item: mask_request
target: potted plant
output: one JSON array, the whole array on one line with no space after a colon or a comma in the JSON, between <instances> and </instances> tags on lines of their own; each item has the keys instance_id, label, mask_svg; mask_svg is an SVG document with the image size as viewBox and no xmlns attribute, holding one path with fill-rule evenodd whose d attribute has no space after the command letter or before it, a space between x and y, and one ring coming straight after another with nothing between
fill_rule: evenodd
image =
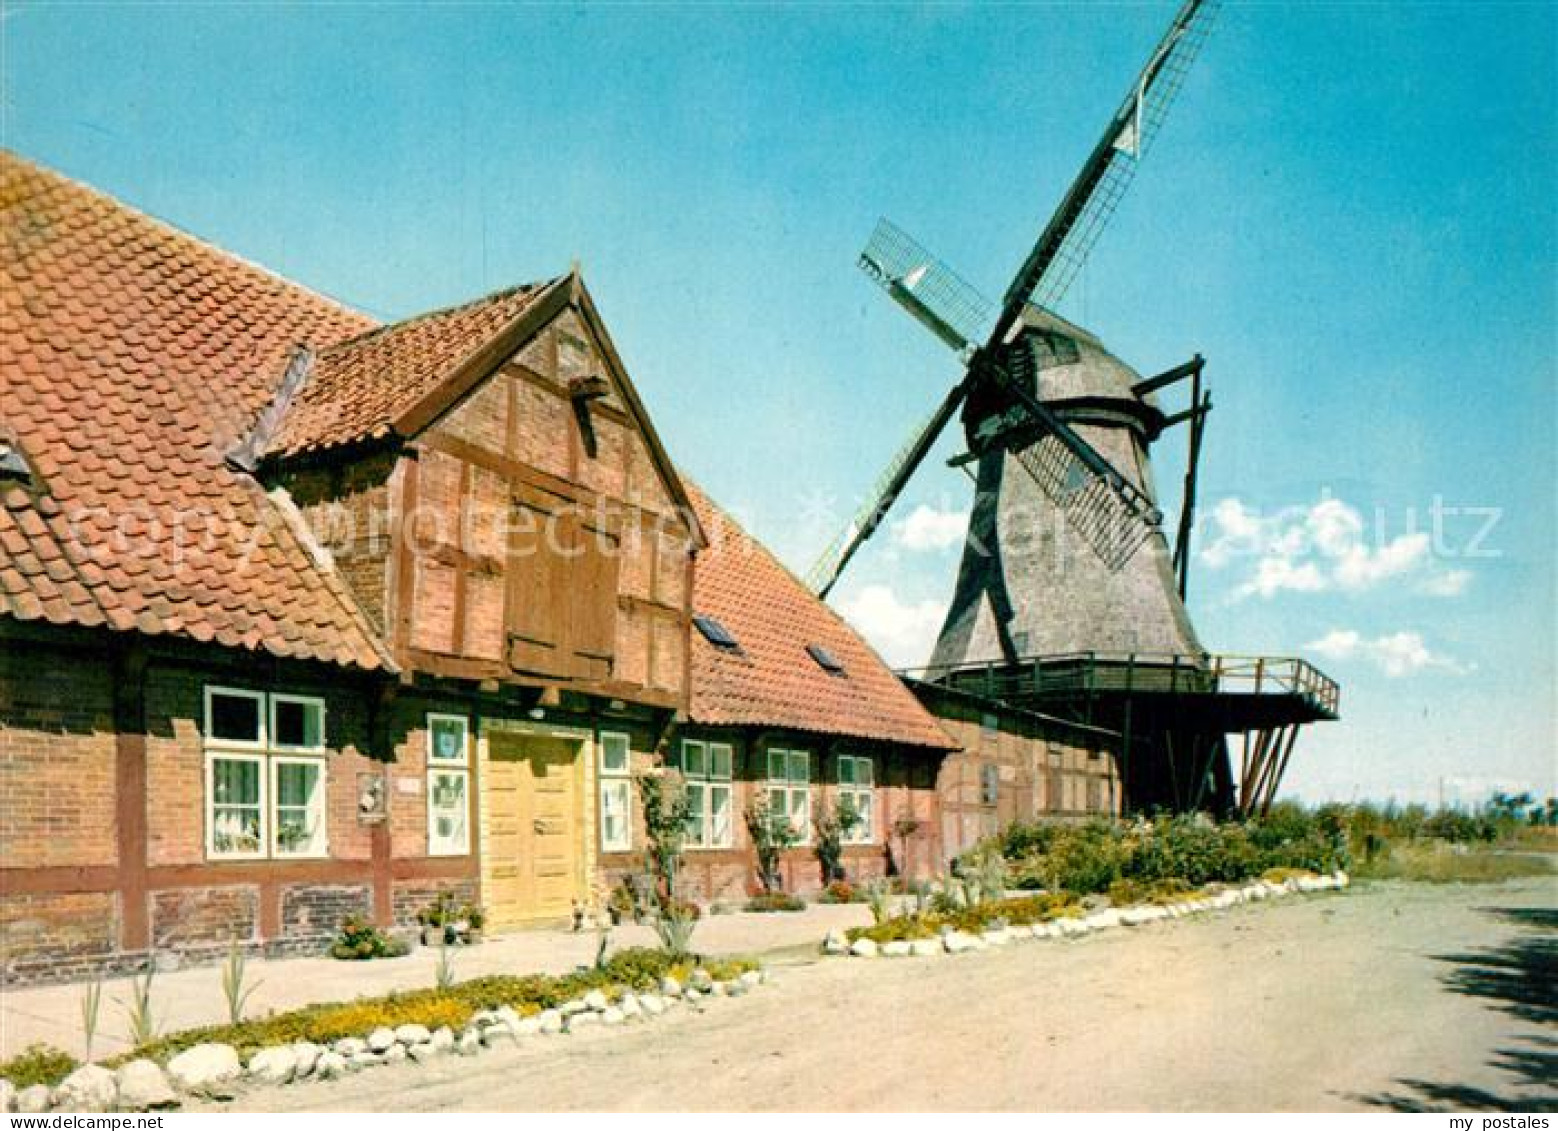
<instances>
[{"instance_id":1,"label":"potted plant","mask_svg":"<svg viewBox=\"0 0 1558 1131\"><path fill-rule=\"evenodd\" d=\"M455 916L452 899L448 892L440 892L431 904L425 906L417 912L417 920L421 927L421 941L424 946L439 946L451 940L450 935Z\"/></svg>"},{"instance_id":2,"label":"potted plant","mask_svg":"<svg viewBox=\"0 0 1558 1131\"><path fill-rule=\"evenodd\" d=\"M464 935L465 941L469 944L476 944L482 941L486 917L484 909L480 905L470 904L464 908L463 917L466 924Z\"/></svg>"},{"instance_id":3,"label":"potted plant","mask_svg":"<svg viewBox=\"0 0 1558 1131\"><path fill-rule=\"evenodd\" d=\"M622 882L611 891L607 904L607 909L613 925L619 925L625 917L631 916L637 921L640 916L634 892L628 880L624 878Z\"/></svg>"}]
</instances>

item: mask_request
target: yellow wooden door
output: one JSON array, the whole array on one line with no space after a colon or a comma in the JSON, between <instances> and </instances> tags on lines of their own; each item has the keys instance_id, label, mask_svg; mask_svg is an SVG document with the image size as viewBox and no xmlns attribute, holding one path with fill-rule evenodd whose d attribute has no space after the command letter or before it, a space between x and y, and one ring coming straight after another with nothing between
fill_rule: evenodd
<instances>
[{"instance_id":1,"label":"yellow wooden door","mask_svg":"<svg viewBox=\"0 0 1558 1131\"><path fill-rule=\"evenodd\" d=\"M489 836L484 850L485 898L493 928L566 917L583 893L583 855L579 743L559 739L499 732L491 734L486 779Z\"/></svg>"}]
</instances>

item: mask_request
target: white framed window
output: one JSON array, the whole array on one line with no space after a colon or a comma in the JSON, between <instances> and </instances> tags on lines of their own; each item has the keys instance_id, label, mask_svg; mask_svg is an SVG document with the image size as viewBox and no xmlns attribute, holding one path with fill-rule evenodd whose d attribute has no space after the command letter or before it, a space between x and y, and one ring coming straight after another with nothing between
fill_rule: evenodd
<instances>
[{"instance_id":1,"label":"white framed window","mask_svg":"<svg viewBox=\"0 0 1558 1131\"><path fill-rule=\"evenodd\" d=\"M787 820L796 835L798 844L809 844L811 835L810 802L810 754L806 751L772 748L767 751L767 795L771 812L775 818Z\"/></svg>"},{"instance_id":2,"label":"white framed window","mask_svg":"<svg viewBox=\"0 0 1558 1131\"><path fill-rule=\"evenodd\" d=\"M428 801L429 855L440 856L466 855L470 852L469 821L468 770L435 769L428 774Z\"/></svg>"},{"instance_id":3,"label":"white framed window","mask_svg":"<svg viewBox=\"0 0 1558 1131\"><path fill-rule=\"evenodd\" d=\"M688 739L681 742L681 766L689 802L686 847L699 849L726 849L734 847L733 794L734 750L732 744Z\"/></svg>"},{"instance_id":4,"label":"white framed window","mask_svg":"<svg viewBox=\"0 0 1558 1131\"><path fill-rule=\"evenodd\" d=\"M448 856L465 855L470 852L469 721L465 716L429 712L426 718L427 806L428 850L429 856Z\"/></svg>"},{"instance_id":5,"label":"white framed window","mask_svg":"<svg viewBox=\"0 0 1558 1131\"><path fill-rule=\"evenodd\" d=\"M602 852L629 852L632 847L632 820L631 741L627 734L602 732L599 737L600 833Z\"/></svg>"},{"instance_id":6,"label":"white framed window","mask_svg":"<svg viewBox=\"0 0 1558 1131\"><path fill-rule=\"evenodd\" d=\"M269 697L270 705L269 744L272 749L320 752L324 752L325 716L325 704L322 698L272 693Z\"/></svg>"},{"instance_id":7,"label":"white framed window","mask_svg":"<svg viewBox=\"0 0 1558 1131\"><path fill-rule=\"evenodd\" d=\"M875 839L873 789L874 791L874 765L872 757L857 755L839 755L837 770L838 803L848 805L857 818L843 839L846 844L872 844Z\"/></svg>"},{"instance_id":8,"label":"white framed window","mask_svg":"<svg viewBox=\"0 0 1558 1131\"><path fill-rule=\"evenodd\" d=\"M322 758L284 757L277 756L270 759L271 779L274 818L272 822L273 852L277 856L300 857L321 857L328 854L326 835L326 761Z\"/></svg>"},{"instance_id":9,"label":"white framed window","mask_svg":"<svg viewBox=\"0 0 1558 1131\"><path fill-rule=\"evenodd\" d=\"M208 685L204 690L206 770L205 818L207 858L246 859L323 857L328 854L325 702L322 698Z\"/></svg>"},{"instance_id":10,"label":"white framed window","mask_svg":"<svg viewBox=\"0 0 1558 1131\"><path fill-rule=\"evenodd\" d=\"M429 765L436 763L466 766L469 760L469 722L465 716L434 713L428 713L427 718L427 758Z\"/></svg>"},{"instance_id":11,"label":"white framed window","mask_svg":"<svg viewBox=\"0 0 1558 1131\"><path fill-rule=\"evenodd\" d=\"M207 757L207 795L208 801L207 856L237 859L258 859L265 857L267 839L265 797L266 760L263 755L228 752L210 752Z\"/></svg>"}]
</instances>

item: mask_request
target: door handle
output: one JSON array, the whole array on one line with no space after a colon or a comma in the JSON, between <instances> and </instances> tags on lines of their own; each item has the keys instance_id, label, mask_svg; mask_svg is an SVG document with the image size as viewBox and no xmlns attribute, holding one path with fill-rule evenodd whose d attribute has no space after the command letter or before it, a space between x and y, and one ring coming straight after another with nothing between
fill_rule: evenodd
<instances>
[{"instance_id":1,"label":"door handle","mask_svg":"<svg viewBox=\"0 0 1558 1131\"><path fill-rule=\"evenodd\" d=\"M536 817L533 821L533 830L537 835L548 833L548 828L544 819Z\"/></svg>"}]
</instances>

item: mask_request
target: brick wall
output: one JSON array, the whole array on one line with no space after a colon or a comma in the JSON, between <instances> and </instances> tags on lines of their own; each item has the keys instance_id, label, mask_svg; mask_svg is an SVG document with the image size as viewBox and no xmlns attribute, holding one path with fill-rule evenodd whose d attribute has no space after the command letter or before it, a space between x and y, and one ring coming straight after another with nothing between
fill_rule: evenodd
<instances>
[{"instance_id":1,"label":"brick wall","mask_svg":"<svg viewBox=\"0 0 1558 1131\"><path fill-rule=\"evenodd\" d=\"M8 642L0 648L0 799L0 861L5 867L72 866L113 864L116 853L112 663L108 659L44 646L26 647Z\"/></svg>"},{"instance_id":2,"label":"brick wall","mask_svg":"<svg viewBox=\"0 0 1558 1131\"><path fill-rule=\"evenodd\" d=\"M939 806L945 852L949 859L1016 821L1080 819L1118 814L1120 788L1115 762L1097 739L1065 727L938 704L936 711L943 726L963 749L946 757L938 782ZM987 773L995 773L995 802L989 802Z\"/></svg>"},{"instance_id":3,"label":"brick wall","mask_svg":"<svg viewBox=\"0 0 1558 1131\"><path fill-rule=\"evenodd\" d=\"M417 926L417 912L434 902L440 894L446 892L460 905L479 902L478 886L475 879L444 881L415 881L399 882L394 885L392 903L394 924L398 927L409 928Z\"/></svg>"},{"instance_id":4,"label":"brick wall","mask_svg":"<svg viewBox=\"0 0 1558 1131\"><path fill-rule=\"evenodd\" d=\"M151 892L153 944L160 949L245 942L257 939L259 934L259 888L252 885L232 885L217 887L194 887Z\"/></svg>"},{"instance_id":5,"label":"brick wall","mask_svg":"<svg viewBox=\"0 0 1558 1131\"><path fill-rule=\"evenodd\" d=\"M118 900L114 893L78 893L74 894L11 894L0 898L0 961L7 973L30 963L107 955L117 949L118 929Z\"/></svg>"},{"instance_id":6,"label":"brick wall","mask_svg":"<svg viewBox=\"0 0 1558 1131\"><path fill-rule=\"evenodd\" d=\"M381 631L385 627L388 559L393 545L390 478L396 466L393 453L378 453L332 466L289 469L277 474L274 483L287 489L318 543L331 553L338 573L345 579L366 615Z\"/></svg>"},{"instance_id":7,"label":"brick wall","mask_svg":"<svg viewBox=\"0 0 1558 1131\"><path fill-rule=\"evenodd\" d=\"M284 888L281 898L282 931L285 936L320 937L335 935L344 919L350 916L368 917L372 909L372 891L368 885L298 885Z\"/></svg>"},{"instance_id":8,"label":"brick wall","mask_svg":"<svg viewBox=\"0 0 1558 1131\"><path fill-rule=\"evenodd\" d=\"M837 757L841 753L868 754L873 761L876 782L873 792L875 835L873 844L844 846L844 868L849 878L858 882L892 873L925 879L937 873L941 860L936 838L936 782L939 754L895 748L866 748L852 744L840 746L818 736L772 732L753 742L744 732L702 727L675 734L664 749L674 763L682 737L733 744L733 845L728 849L686 849L678 876L682 894L701 903L741 902L760 889L754 849L744 819L746 808L766 790L766 751L770 745L806 750L812 755L810 801L814 816L822 803L836 804ZM646 835L636 791L633 800L634 852L608 854L601 858L602 879L608 888L642 875ZM785 853L780 864L785 890L808 895L822 888L821 866L815 854L814 839ZM659 764L659 755L640 748L635 740L634 763L637 772ZM906 818L918 825L898 836L894 825Z\"/></svg>"}]
</instances>

